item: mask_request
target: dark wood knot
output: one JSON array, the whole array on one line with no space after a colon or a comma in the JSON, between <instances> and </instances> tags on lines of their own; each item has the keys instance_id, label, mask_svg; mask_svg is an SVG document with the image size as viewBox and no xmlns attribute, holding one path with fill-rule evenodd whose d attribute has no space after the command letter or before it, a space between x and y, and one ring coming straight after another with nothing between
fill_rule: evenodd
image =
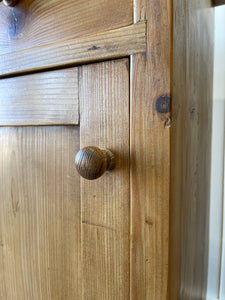
<instances>
[{"instance_id":1,"label":"dark wood knot","mask_svg":"<svg viewBox=\"0 0 225 300\"><path fill-rule=\"evenodd\" d=\"M78 152L75 159L75 163L78 173L84 178L89 180L93 180L98 178L102 176L106 171L108 171L112 170L115 166L115 158L113 153L108 149L102 150L98 148L93 146L89 146L82 149Z\"/></svg>"}]
</instances>

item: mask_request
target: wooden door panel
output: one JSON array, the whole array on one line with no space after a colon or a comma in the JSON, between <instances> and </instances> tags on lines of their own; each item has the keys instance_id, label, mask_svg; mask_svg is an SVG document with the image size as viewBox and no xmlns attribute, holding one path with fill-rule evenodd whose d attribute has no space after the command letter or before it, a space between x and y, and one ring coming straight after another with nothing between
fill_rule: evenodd
<instances>
[{"instance_id":1,"label":"wooden door panel","mask_svg":"<svg viewBox=\"0 0 225 300\"><path fill-rule=\"evenodd\" d=\"M0 5L0 54L17 51L23 49L30 48L80 36L88 35L121 27L132 24L133 18L133 0L93 0L89 1L77 0L72 1L70 0L19 0L19 3L13 8L6 7L2 2Z\"/></svg>"},{"instance_id":2,"label":"wooden door panel","mask_svg":"<svg viewBox=\"0 0 225 300\"><path fill-rule=\"evenodd\" d=\"M78 125L79 121L78 100L78 68L73 68L51 72L46 72L30 75L4 79L0 80L0 126L45 125L58 125L69 124Z\"/></svg>"},{"instance_id":3,"label":"wooden door panel","mask_svg":"<svg viewBox=\"0 0 225 300\"><path fill-rule=\"evenodd\" d=\"M80 179L73 165L75 153L79 150L79 127L24 127L22 128L0 128L0 142L1 146L0 163L0 299L13 300L80 299L81 286L80 281L80 196Z\"/></svg>"},{"instance_id":4,"label":"wooden door panel","mask_svg":"<svg viewBox=\"0 0 225 300\"><path fill-rule=\"evenodd\" d=\"M119 299L124 300L129 298L130 242L130 215L129 184L129 59L123 59L121 60L113 61L84 66L80 68L79 78L80 84L79 92L80 98L80 136L81 147L89 145L93 145L103 148L107 148L113 151L116 156L116 169L95 181L88 181L81 178L82 240L83 274L83 299Z\"/></svg>"},{"instance_id":5,"label":"wooden door panel","mask_svg":"<svg viewBox=\"0 0 225 300\"><path fill-rule=\"evenodd\" d=\"M89 299L94 300L129 299L130 283L130 241L129 156L129 59L118 60L88 65L71 69L68 74L77 79L71 79L70 84L79 85L80 126L52 126L0 127L0 143L1 147L0 160L0 299L9 300L56 300ZM116 168L96 181L88 181L80 178L75 168L74 160L76 152L81 148L90 145L111 149L116 157ZM44 73L34 75L34 88L30 87L30 98L37 103L30 109L34 112L41 100L44 78L38 86L38 80ZM22 79L23 87L30 86L29 76L12 79L19 88ZM53 87L52 92L56 101L61 101L62 94L60 91L58 100ZM54 86L62 86L59 80L60 70ZM21 111L24 107L25 97L19 107ZM76 88L72 87L72 91L78 94ZM48 84L50 74L45 80ZM22 87L18 93L22 95ZM8 107L15 104L9 102ZM80 75L77 81L78 70Z\"/></svg>"}]
</instances>

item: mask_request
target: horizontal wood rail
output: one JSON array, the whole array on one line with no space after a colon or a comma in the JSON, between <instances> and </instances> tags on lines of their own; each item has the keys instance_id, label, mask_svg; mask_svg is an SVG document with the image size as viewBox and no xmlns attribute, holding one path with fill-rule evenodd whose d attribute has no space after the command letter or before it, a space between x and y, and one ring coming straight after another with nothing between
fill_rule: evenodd
<instances>
[{"instance_id":1,"label":"horizontal wood rail","mask_svg":"<svg viewBox=\"0 0 225 300\"><path fill-rule=\"evenodd\" d=\"M215 6L224 5L225 4L225 0L214 0L214 4Z\"/></svg>"},{"instance_id":2,"label":"horizontal wood rail","mask_svg":"<svg viewBox=\"0 0 225 300\"><path fill-rule=\"evenodd\" d=\"M108 59L112 59L129 56L136 53L141 53L146 51L146 22L141 22L136 24L105 32L98 34L51 44L6 54L0 55L0 78L5 76L54 68L72 66L77 64Z\"/></svg>"}]
</instances>

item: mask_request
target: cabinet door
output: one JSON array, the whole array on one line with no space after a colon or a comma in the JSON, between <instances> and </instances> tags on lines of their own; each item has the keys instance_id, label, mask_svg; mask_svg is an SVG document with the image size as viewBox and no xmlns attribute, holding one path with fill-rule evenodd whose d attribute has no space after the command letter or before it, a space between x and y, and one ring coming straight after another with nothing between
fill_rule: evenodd
<instances>
[{"instance_id":1,"label":"cabinet door","mask_svg":"<svg viewBox=\"0 0 225 300\"><path fill-rule=\"evenodd\" d=\"M1 147L0 160L0 299L9 300L52 300L93 299L99 300L114 299L129 300L130 262L129 155L129 59L121 59L114 61L92 64L66 70L42 73L1 80L0 113L0 143ZM74 160L77 151L85 146L94 146L111 149L115 156L115 169L96 180L89 181L80 177L76 170Z\"/></svg>"}]
</instances>

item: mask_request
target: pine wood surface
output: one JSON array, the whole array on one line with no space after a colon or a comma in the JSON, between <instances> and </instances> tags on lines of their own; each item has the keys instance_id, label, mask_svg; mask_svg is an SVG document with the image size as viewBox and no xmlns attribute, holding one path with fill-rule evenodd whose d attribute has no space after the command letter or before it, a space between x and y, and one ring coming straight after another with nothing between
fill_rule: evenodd
<instances>
[{"instance_id":1,"label":"pine wood surface","mask_svg":"<svg viewBox=\"0 0 225 300\"><path fill-rule=\"evenodd\" d=\"M129 182L129 59L123 59L80 67L80 88L79 92L80 96L80 139L81 147L92 145L96 146L102 149L106 148L111 150L116 155L115 164L115 169L105 174L97 180L90 181L81 178L82 236L82 259L83 271L82 275L83 283L83 299L113 299L122 300L129 299L130 279L130 257L129 253L130 241L130 213Z\"/></svg>"},{"instance_id":2,"label":"pine wood surface","mask_svg":"<svg viewBox=\"0 0 225 300\"><path fill-rule=\"evenodd\" d=\"M129 59L114 61L80 67L79 85L81 118L80 129L80 138L78 128L68 126L46 127L0 127L0 140L2 147L0 161L1 179L0 200L1 224L0 229L1 271L0 298L9 300L14 299L129 299L130 281L129 271L130 267L129 245L130 241L129 176ZM116 168L94 182L81 179L76 171L74 162L75 154L84 144L93 144L103 148L111 148L116 155Z\"/></svg>"},{"instance_id":3,"label":"pine wood surface","mask_svg":"<svg viewBox=\"0 0 225 300\"><path fill-rule=\"evenodd\" d=\"M14 52L20 50L57 42L67 39L93 34L121 27L132 24L132 0L96 0L88 1L78 0L74 1L68 0L19 0L17 5L13 8L9 8L0 2L0 54Z\"/></svg>"},{"instance_id":4,"label":"pine wood surface","mask_svg":"<svg viewBox=\"0 0 225 300\"><path fill-rule=\"evenodd\" d=\"M176 0L174 4L174 10L173 72L172 132L171 141L171 214L170 253L170 270L169 295L171 300L179 300L206 299L206 295L208 259L209 219L210 179L211 139L212 107L213 63L214 33L214 10L211 1L191 0L180 1Z\"/></svg>"},{"instance_id":5,"label":"pine wood surface","mask_svg":"<svg viewBox=\"0 0 225 300\"><path fill-rule=\"evenodd\" d=\"M47 72L24 76L4 79L0 80L0 126L7 126L40 125L59 125L68 124L79 125L79 119L78 86L78 70L74 68L70 69L51 72Z\"/></svg>"},{"instance_id":6,"label":"pine wood surface","mask_svg":"<svg viewBox=\"0 0 225 300\"><path fill-rule=\"evenodd\" d=\"M129 56L134 53L145 52L146 50L146 25L144 21L140 23L109 31L80 38L73 39L47 45L42 47L38 47L22 51L18 51L7 54L0 55L0 77L19 73L30 72L52 68L56 68L78 64L121 57Z\"/></svg>"},{"instance_id":7,"label":"pine wood surface","mask_svg":"<svg viewBox=\"0 0 225 300\"><path fill-rule=\"evenodd\" d=\"M26 127L0 128L0 142L1 146L0 163L0 274L0 299L9 300L44 300L49 299L62 300L81 299L81 267L80 244L80 178L74 167L74 157L79 148L79 127L62 127Z\"/></svg>"},{"instance_id":8,"label":"pine wood surface","mask_svg":"<svg viewBox=\"0 0 225 300\"><path fill-rule=\"evenodd\" d=\"M147 285L146 280L146 261L145 236L145 225L151 226L151 221L150 224L145 223L146 217L145 205L147 200L146 195L145 179L146 177L146 155L145 151L146 137L146 117L144 112L145 110L145 74L146 58L144 54L142 55L137 54L131 57L131 104L130 102L131 111L130 146L131 144L130 153L130 163L131 161L130 169L131 191L130 195L131 207L131 242L130 246L131 250L131 264L130 299L146 299L146 289Z\"/></svg>"},{"instance_id":9,"label":"pine wood surface","mask_svg":"<svg viewBox=\"0 0 225 300\"><path fill-rule=\"evenodd\" d=\"M170 95L171 91L170 83L171 61L171 2L167 0L157 0L149 1L142 0L135 1L134 12L134 23L147 19L147 54L136 54L131 56L131 129L130 133L131 145L131 264L131 299L162 300L167 299L168 281L169 215L170 183L170 129L165 126L171 113L158 113L155 106L156 100L162 95Z\"/></svg>"}]
</instances>

